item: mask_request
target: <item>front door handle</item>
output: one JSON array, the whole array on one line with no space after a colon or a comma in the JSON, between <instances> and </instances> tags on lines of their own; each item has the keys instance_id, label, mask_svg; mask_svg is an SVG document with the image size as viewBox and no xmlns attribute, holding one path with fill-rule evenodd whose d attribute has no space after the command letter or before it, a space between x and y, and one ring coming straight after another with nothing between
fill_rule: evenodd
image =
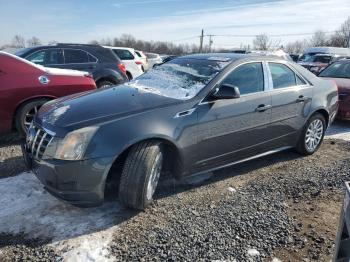
<instances>
[{"instance_id":1,"label":"front door handle","mask_svg":"<svg viewBox=\"0 0 350 262\"><path fill-rule=\"evenodd\" d=\"M271 108L273 106L269 105L262 104L260 105L256 108L257 113L258 112L263 112Z\"/></svg>"}]
</instances>

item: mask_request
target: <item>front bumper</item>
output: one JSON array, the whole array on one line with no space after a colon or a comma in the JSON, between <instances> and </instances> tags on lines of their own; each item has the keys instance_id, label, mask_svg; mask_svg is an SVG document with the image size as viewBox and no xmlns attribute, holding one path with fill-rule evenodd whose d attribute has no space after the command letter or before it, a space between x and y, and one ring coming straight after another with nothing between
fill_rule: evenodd
<instances>
[{"instance_id":1,"label":"front bumper","mask_svg":"<svg viewBox=\"0 0 350 262\"><path fill-rule=\"evenodd\" d=\"M33 158L29 151L26 149L26 145L22 145L22 150L26 167L32 171L41 182L49 193L56 197L74 205L87 207L101 205L104 199L104 186L108 171L114 159L108 157L104 158L91 159L78 161L52 160L41 160Z\"/></svg>"}]
</instances>

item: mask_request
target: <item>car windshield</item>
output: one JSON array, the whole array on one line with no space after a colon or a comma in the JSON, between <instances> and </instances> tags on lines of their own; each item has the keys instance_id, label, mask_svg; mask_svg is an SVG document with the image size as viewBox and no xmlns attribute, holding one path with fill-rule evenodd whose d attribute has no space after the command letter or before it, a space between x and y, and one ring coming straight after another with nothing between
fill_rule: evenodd
<instances>
[{"instance_id":1,"label":"car windshield","mask_svg":"<svg viewBox=\"0 0 350 262\"><path fill-rule=\"evenodd\" d=\"M222 62L222 61L202 59L177 58L165 64L163 64L151 70L147 73L128 83L127 85L134 87L147 92L152 92L161 95L178 99L186 100L193 97L230 62L228 61Z\"/></svg>"},{"instance_id":2,"label":"car windshield","mask_svg":"<svg viewBox=\"0 0 350 262\"><path fill-rule=\"evenodd\" d=\"M321 72L319 75L321 77L344 78L350 78L350 64L348 61L347 63L341 62L337 62L332 64Z\"/></svg>"},{"instance_id":3,"label":"car windshield","mask_svg":"<svg viewBox=\"0 0 350 262\"><path fill-rule=\"evenodd\" d=\"M331 59L331 56L324 56L315 55L311 56L307 56L302 60L305 62L316 62L325 63L329 63Z\"/></svg>"}]
</instances>

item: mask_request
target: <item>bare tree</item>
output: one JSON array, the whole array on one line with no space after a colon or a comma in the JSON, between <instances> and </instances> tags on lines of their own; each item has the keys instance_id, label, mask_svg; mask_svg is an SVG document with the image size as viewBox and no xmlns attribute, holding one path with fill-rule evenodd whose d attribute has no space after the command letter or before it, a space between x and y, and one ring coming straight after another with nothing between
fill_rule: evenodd
<instances>
[{"instance_id":1,"label":"bare tree","mask_svg":"<svg viewBox=\"0 0 350 262\"><path fill-rule=\"evenodd\" d=\"M322 31L320 30L315 32L310 41L311 46L327 46L328 44L328 40L326 34Z\"/></svg>"},{"instance_id":2,"label":"bare tree","mask_svg":"<svg viewBox=\"0 0 350 262\"><path fill-rule=\"evenodd\" d=\"M19 35L15 35L13 39L12 40L12 46L18 48L24 48L25 46L25 40L23 36Z\"/></svg>"},{"instance_id":3,"label":"bare tree","mask_svg":"<svg viewBox=\"0 0 350 262\"><path fill-rule=\"evenodd\" d=\"M27 46L29 46L29 47L41 45L41 43L40 39L34 36L33 37L27 40Z\"/></svg>"},{"instance_id":4,"label":"bare tree","mask_svg":"<svg viewBox=\"0 0 350 262\"><path fill-rule=\"evenodd\" d=\"M270 38L265 34L259 34L261 35L257 35L253 41L254 48L257 50L269 50L276 47L280 46L281 41L279 40L273 40Z\"/></svg>"},{"instance_id":5,"label":"bare tree","mask_svg":"<svg viewBox=\"0 0 350 262\"><path fill-rule=\"evenodd\" d=\"M288 43L285 47L285 51L288 53L293 54L301 54L308 46L308 41L304 40L299 40L292 42Z\"/></svg>"}]
</instances>

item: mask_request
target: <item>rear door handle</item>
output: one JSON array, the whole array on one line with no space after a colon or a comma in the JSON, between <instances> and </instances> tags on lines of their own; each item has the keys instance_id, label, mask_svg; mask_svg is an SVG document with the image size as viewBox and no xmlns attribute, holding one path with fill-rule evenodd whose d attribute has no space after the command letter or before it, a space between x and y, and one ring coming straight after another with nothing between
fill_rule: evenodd
<instances>
[{"instance_id":1,"label":"rear door handle","mask_svg":"<svg viewBox=\"0 0 350 262\"><path fill-rule=\"evenodd\" d=\"M260 105L256 108L257 113L258 112L263 112L271 108L273 106L269 105L262 104Z\"/></svg>"},{"instance_id":2,"label":"rear door handle","mask_svg":"<svg viewBox=\"0 0 350 262\"><path fill-rule=\"evenodd\" d=\"M304 95L300 95L297 99L296 102L303 102L307 100L309 98L302 96Z\"/></svg>"}]
</instances>

